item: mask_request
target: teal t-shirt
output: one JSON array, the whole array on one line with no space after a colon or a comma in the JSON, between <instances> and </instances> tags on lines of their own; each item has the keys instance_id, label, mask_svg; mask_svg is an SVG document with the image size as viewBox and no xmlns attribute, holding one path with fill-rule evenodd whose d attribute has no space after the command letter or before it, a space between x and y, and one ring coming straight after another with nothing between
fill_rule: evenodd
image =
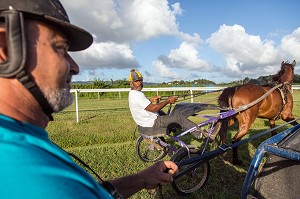
<instances>
[{"instance_id":1,"label":"teal t-shirt","mask_svg":"<svg viewBox=\"0 0 300 199\"><path fill-rule=\"evenodd\" d=\"M0 198L7 199L69 199L78 199L113 198L105 189L101 187L93 177L75 163L66 152L61 149L51 142L46 131L42 128L26 123L17 121L13 119L0 114Z\"/></svg>"}]
</instances>

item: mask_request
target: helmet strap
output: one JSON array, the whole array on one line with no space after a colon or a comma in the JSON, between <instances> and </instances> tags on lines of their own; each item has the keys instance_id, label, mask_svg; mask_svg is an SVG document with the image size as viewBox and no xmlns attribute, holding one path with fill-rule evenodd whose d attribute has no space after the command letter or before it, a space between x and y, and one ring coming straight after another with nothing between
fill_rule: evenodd
<instances>
[{"instance_id":1,"label":"helmet strap","mask_svg":"<svg viewBox=\"0 0 300 199\"><path fill-rule=\"evenodd\" d=\"M27 73L24 69L23 71L16 75L16 77L23 85L32 95L35 98L42 108L44 112L48 117L50 121L53 121L53 117L51 114L54 112L53 109L44 95L40 89L32 79Z\"/></svg>"}]
</instances>

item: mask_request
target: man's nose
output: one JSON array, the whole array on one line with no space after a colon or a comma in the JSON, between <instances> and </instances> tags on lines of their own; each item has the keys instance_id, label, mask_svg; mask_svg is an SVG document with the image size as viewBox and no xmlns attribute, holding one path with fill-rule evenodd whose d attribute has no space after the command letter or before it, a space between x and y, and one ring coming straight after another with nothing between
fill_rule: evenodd
<instances>
[{"instance_id":1,"label":"man's nose","mask_svg":"<svg viewBox=\"0 0 300 199\"><path fill-rule=\"evenodd\" d=\"M70 69L71 73L75 75L79 74L80 69L79 68L79 67L72 57L68 54L67 55L67 59L70 65Z\"/></svg>"}]
</instances>

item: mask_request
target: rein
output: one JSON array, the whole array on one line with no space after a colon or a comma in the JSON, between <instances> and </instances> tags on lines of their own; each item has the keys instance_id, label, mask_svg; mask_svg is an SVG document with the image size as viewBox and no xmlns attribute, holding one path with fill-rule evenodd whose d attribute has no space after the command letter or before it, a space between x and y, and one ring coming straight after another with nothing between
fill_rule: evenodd
<instances>
[{"instance_id":1,"label":"rein","mask_svg":"<svg viewBox=\"0 0 300 199\"><path fill-rule=\"evenodd\" d=\"M220 90L216 90L208 92L203 92L195 94L189 94L177 95L173 95L179 98L183 98L183 99L175 101L178 102L179 102L194 98L195 97L196 97L206 94L217 92L223 91L225 89L218 89ZM165 100L169 97L171 96L161 96L161 100Z\"/></svg>"}]
</instances>

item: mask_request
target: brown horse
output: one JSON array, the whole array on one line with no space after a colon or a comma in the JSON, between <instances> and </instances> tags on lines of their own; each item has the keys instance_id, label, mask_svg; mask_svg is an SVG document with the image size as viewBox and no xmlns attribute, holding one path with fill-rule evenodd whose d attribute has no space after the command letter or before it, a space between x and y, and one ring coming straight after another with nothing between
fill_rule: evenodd
<instances>
[{"instance_id":1,"label":"brown horse","mask_svg":"<svg viewBox=\"0 0 300 199\"><path fill-rule=\"evenodd\" d=\"M218 98L218 102L221 107L234 108L249 104L259 98L270 90L274 86L286 82L282 87L275 90L266 97L248 109L244 110L230 118L224 119L221 120L222 124L220 131L220 135L222 143L226 143L226 136L229 125L230 127L237 119L239 124L239 128L232 140L232 143L239 141L248 131L251 125L257 117L260 118L264 118L269 120L270 128L275 128L275 120L280 118L285 121L290 121L294 119L292 112L293 106L293 100L291 92L291 84L294 73L294 67L296 64L295 59L291 64L287 62L282 62L280 71L275 75L273 77L273 85L267 85L261 86L254 84L248 84L226 88ZM238 160L237 148L233 148L233 164L241 164L242 162ZM298 124L296 121L291 123L293 126ZM273 130L272 135L277 134Z\"/></svg>"}]
</instances>

